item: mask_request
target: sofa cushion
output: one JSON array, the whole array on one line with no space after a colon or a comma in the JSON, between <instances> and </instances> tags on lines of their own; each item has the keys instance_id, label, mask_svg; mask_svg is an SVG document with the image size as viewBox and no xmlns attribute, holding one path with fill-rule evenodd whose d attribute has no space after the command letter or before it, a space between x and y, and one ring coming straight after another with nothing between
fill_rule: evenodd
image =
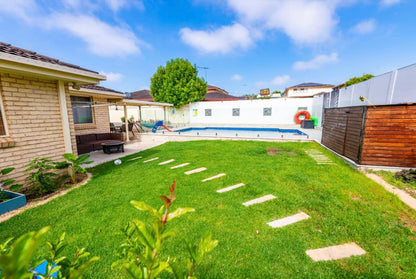
<instances>
[{"instance_id":1,"label":"sofa cushion","mask_svg":"<svg viewBox=\"0 0 416 279\"><path fill-rule=\"evenodd\" d=\"M79 143L81 144L86 143L93 141L94 141L98 138L96 138L96 134L88 134L84 135L80 135L78 136L80 141Z\"/></svg>"},{"instance_id":2,"label":"sofa cushion","mask_svg":"<svg viewBox=\"0 0 416 279\"><path fill-rule=\"evenodd\" d=\"M96 140L106 140L111 139L111 134L109 133L102 133L100 134L96 134Z\"/></svg>"}]
</instances>

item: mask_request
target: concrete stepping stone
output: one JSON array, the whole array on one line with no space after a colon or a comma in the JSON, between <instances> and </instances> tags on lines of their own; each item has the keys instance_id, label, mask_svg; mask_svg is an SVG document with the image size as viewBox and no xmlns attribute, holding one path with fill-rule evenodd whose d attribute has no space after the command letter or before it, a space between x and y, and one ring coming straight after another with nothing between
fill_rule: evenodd
<instances>
[{"instance_id":1,"label":"concrete stepping stone","mask_svg":"<svg viewBox=\"0 0 416 279\"><path fill-rule=\"evenodd\" d=\"M160 158L158 157L154 157L156 158L149 159L145 161L142 162L144 163L150 162L156 160L157 160Z\"/></svg>"},{"instance_id":2,"label":"concrete stepping stone","mask_svg":"<svg viewBox=\"0 0 416 279\"><path fill-rule=\"evenodd\" d=\"M175 159L172 159L165 161L158 164L159 165L164 165L172 162L176 160Z\"/></svg>"},{"instance_id":3,"label":"concrete stepping stone","mask_svg":"<svg viewBox=\"0 0 416 279\"><path fill-rule=\"evenodd\" d=\"M140 157L132 158L126 161L131 161L139 159L143 158L141 157L143 156L138 156Z\"/></svg>"},{"instance_id":4,"label":"concrete stepping stone","mask_svg":"<svg viewBox=\"0 0 416 279\"><path fill-rule=\"evenodd\" d=\"M255 199L251 200L244 203L242 204L247 207L248 206L249 206L271 200L277 198L273 195L268 195Z\"/></svg>"},{"instance_id":5,"label":"concrete stepping stone","mask_svg":"<svg viewBox=\"0 0 416 279\"><path fill-rule=\"evenodd\" d=\"M293 224L300 221L305 220L310 218L310 216L303 212L301 212L294 215L279 219L273 221L268 223L267 224L273 228L280 228L288 225Z\"/></svg>"},{"instance_id":6,"label":"concrete stepping stone","mask_svg":"<svg viewBox=\"0 0 416 279\"><path fill-rule=\"evenodd\" d=\"M313 261L317 262L318 261L327 261L340 259L344 258L348 258L352 256L358 256L362 255L367 252L360 247L356 243L352 242L352 243L343 244L343 245L332 246L324 248L315 249L307 250L306 253L309 257L311 257Z\"/></svg>"},{"instance_id":7,"label":"concrete stepping stone","mask_svg":"<svg viewBox=\"0 0 416 279\"><path fill-rule=\"evenodd\" d=\"M204 171L208 168L202 167L197 169L196 169L185 172L186 175L188 175Z\"/></svg>"},{"instance_id":8,"label":"concrete stepping stone","mask_svg":"<svg viewBox=\"0 0 416 279\"><path fill-rule=\"evenodd\" d=\"M172 165L171 169L174 169L183 167L188 165L191 163L184 163L179 165L173 166Z\"/></svg>"},{"instance_id":9,"label":"concrete stepping stone","mask_svg":"<svg viewBox=\"0 0 416 279\"><path fill-rule=\"evenodd\" d=\"M220 174L207 178L202 180L202 182L204 182L218 178L219 178L226 175L225 173L220 173Z\"/></svg>"},{"instance_id":10,"label":"concrete stepping stone","mask_svg":"<svg viewBox=\"0 0 416 279\"><path fill-rule=\"evenodd\" d=\"M244 183L240 183L235 185L234 185L224 188L218 190L215 192L222 193L227 192L238 188L246 185Z\"/></svg>"},{"instance_id":11,"label":"concrete stepping stone","mask_svg":"<svg viewBox=\"0 0 416 279\"><path fill-rule=\"evenodd\" d=\"M313 149L311 150L306 150L305 153L307 154L317 162L317 164L335 164L334 162L321 152L318 150Z\"/></svg>"}]
</instances>

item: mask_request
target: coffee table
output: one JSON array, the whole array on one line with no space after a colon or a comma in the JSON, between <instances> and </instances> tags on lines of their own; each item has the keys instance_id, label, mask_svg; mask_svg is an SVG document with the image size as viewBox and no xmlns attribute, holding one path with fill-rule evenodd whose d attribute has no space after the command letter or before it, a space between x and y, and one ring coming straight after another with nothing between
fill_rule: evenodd
<instances>
[{"instance_id":1,"label":"coffee table","mask_svg":"<svg viewBox=\"0 0 416 279\"><path fill-rule=\"evenodd\" d=\"M124 142L116 141L114 142L109 142L103 143L101 144L103 148L103 152L107 154L109 154L115 152L124 152Z\"/></svg>"}]
</instances>

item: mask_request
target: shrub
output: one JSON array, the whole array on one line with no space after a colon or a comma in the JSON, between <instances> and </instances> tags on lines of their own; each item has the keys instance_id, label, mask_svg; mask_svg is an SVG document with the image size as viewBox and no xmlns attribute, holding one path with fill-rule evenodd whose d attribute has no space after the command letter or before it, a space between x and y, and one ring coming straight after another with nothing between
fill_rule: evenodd
<instances>
[{"instance_id":1,"label":"shrub","mask_svg":"<svg viewBox=\"0 0 416 279\"><path fill-rule=\"evenodd\" d=\"M93 263L99 259L98 257L93 257L86 261L89 254L84 248L77 250L72 260L66 257L61 255L66 245L64 242L65 238L65 233L55 242L46 242L49 248L47 253L39 257L34 257L38 249L43 243L43 240L51 227L45 227L40 230L27 233L18 238L13 244L13 238L9 238L2 244L0 244L0 278L32 278L35 274L43 278L82 278L83 275ZM41 263L46 265L44 272L35 270Z\"/></svg>"},{"instance_id":2,"label":"shrub","mask_svg":"<svg viewBox=\"0 0 416 279\"><path fill-rule=\"evenodd\" d=\"M123 231L126 237L126 241L121 246L121 251L120 255L122 259L113 263L112 267L118 267L126 270L129 275L133 278L156 278L164 271L171 273L176 279L193 278L193 274L196 267L201 264L206 254L213 250L218 244L218 240L212 240L210 235L205 236L196 247L188 243L186 243L189 254L189 258L184 273L175 260L167 261L162 260L159 255L165 241L175 236L174 232L166 230L166 224L173 219L194 211L194 208L178 208L169 214L169 209L176 197L174 192L176 181L174 181L170 188L170 193L169 197L162 195L161 197L163 204L159 210L157 210L141 201L131 201L131 203L136 209L147 212L154 219L151 225L138 220L134 220L130 222Z\"/></svg>"},{"instance_id":3,"label":"shrub","mask_svg":"<svg viewBox=\"0 0 416 279\"><path fill-rule=\"evenodd\" d=\"M32 186L34 190L42 195L48 193L53 192L56 188L56 186L67 176L61 176L51 170L53 170L65 168L67 166L60 163L56 163L49 159L45 158L35 158L28 164L24 166L28 168L24 171L29 173L27 179L28 183Z\"/></svg>"},{"instance_id":4,"label":"shrub","mask_svg":"<svg viewBox=\"0 0 416 279\"><path fill-rule=\"evenodd\" d=\"M405 183L407 183L416 182L416 169L411 169L407 170L403 170L397 173L396 172L395 178L400 180Z\"/></svg>"},{"instance_id":5,"label":"shrub","mask_svg":"<svg viewBox=\"0 0 416 279\"><path fill-rule=\"evenodd\" d=\"M74 154L70 153L65 153L67 154L63 154L64 159L68 160L62 164L69 168L70 176L73 184L77 184L76 178L76 174L79 173L84 173L87 171L80 165L85 164L90 164L94 162L92 161L86 161L90 156L89 154L85 154L80 156L77 158Z\"/></svg>"}]
</instances>

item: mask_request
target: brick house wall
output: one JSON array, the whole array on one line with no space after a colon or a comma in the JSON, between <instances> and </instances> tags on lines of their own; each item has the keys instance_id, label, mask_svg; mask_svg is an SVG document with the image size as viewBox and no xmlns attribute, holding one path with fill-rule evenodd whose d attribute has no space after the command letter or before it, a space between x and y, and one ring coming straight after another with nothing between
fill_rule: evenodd
<instances>
[{"instance_id":1,"label":"brick house wall","mask_svg":"<svg viewBox=\"0 0 416 279\"><path fill-rule=\"evenodd\" d=\"M7 124L8 136L4 137L0 137L0 169L8 167L16 167L9 177L16 179L18 183L23 183L26 176L23 172L24 166L36 157L45 157L57 161L62 159L62 155L65 151L64 138L58 94L58 88L57 81L45 80L18 75L0 73L0 92L4 110L4 120Z\"/></svg>"},{"instance_id":2,"label":"brick house wall","mask_svg":"<svg viewBox=\"0 0 416 279\"><path fill-rule=\"evenodd\" d=\"M0 136L0 169L11 167L16 169L6 177L16 179L16 183L23 183L27 175L24 171L24 166L37 157L42 158L48 158L54 161L63 161L62 155L65 151L64 136L58 86L58 81L35 78L19 75L0 73L0 96L3 106L3 120L6 124L8 136ZM95 133L110 133L108 106L98 106L93 108L93 124L74 124L70 96L76 96L77 92L71 91L65 86L67 109L71 139L72 151L77 156L76 141L76 135ZM107 102L107 98L96 96L91 96L91 100L95 102Z\"/></svg>"}]
</instances>

